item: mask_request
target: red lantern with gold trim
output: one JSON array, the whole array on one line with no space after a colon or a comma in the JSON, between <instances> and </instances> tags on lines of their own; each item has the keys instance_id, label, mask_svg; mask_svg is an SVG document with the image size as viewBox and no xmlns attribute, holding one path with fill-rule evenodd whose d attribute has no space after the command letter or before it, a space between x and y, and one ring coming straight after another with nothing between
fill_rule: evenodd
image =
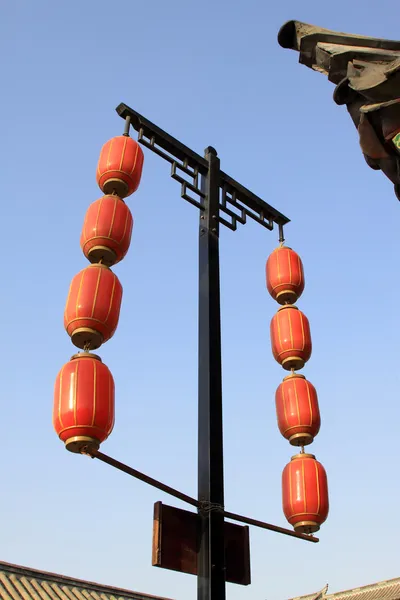
<instances>
[{"instance_id":1,"label":"red lantern with gold trim","mask_svg":"<svg viewBox=\"0 0 400 600\"><path fill-rule=\"evenodd\" d=\"M286 370L297 370L303 368L305 363L309 360L312 350L312 343L309 322L306 316L295 306L290 305L286 305L281 307L272 319L270 327L271 341L273 355L277 362Z\"/></svg>"},{"instance_id":2,"label":"red lantern with gold trim","mask_svg":"<svg viewBox=\"0 0 400 600\"><path fill-rule=\"evenodd\" d=\"M286 377L277 389L275 397L278 426L281 433L293 446L304 446L312 443L319 431L321 422L316 389L303 375L295 373Z\"/></svg>"},{"instance_id":3,"label":"red lantern with gold trim","mask_svg":"<svg viewBox=\"0 0 400 600\"><path fill-rule=\"evenodd\" d=\"M133 224L133 220L131 212L128 207L122 199L115 195L105 195L90 205L86 213L80 241L81 247L84 254L89 261L93 263L101 262L107 266L111 266L122 260L126 254L130 246Z\"/></svg>"},{"instance_id":4,"label":"red lantern with gold trim","mask_svg":"<svg viewBox=\"0 0 400 600\"><path fill-rule=\"evenodd\" d=\"M266 278L267 288L271 296L280 304L292 304L298 300L302 293L305 285L303 265L299 255L289 247L282 246L275 249L269 257L266 264Z\"/></svg>"},{"instance_id":5,"label":"red lantern with gold trim","mask_svg":"<svg viewBox=\"0 0 400 600\"><path fill-rule=\"evenodd\" d=\"M322 523L326 520L329 510L329 503L327 477L324 467L316 460L314 455L301 453L292 457L291 461L284 469L282 477L282 494L283 510L286 518L296 531L309 534L318 531Z\"/></svg>"},{"instance_id":6,"label":"red lantern with gold trim","mask_svg":"<svg viewBox=\"0 0 400 600\"><path fill-rule=\"evenodd\" d=\"M56 379L54 393L53 418L54 429L69 451L80 453L85 447L98 449L100 445L111 433L114 423L114 406L115 400L114 381L111 373L107 366L103 364L100 358L94 354L84 352L74 355L69 362L62 367Z\"/></svg>"},{"instance_id":7,"label":"red lantern with gold trim","mask_svg":"<svg viewBox=\"0 0 400 600\"><path fill-rule=\"evenodd\" d=\"M138 143L129 136L117 136L106 142L102 148L98 162L96 178L99 186L105 195L115 193L122 198L130 195L136 191L139 185L141 177L144 157L143 152Z\"/></svg>"},{"instance_id":8,"label":"red lantern with gold trim","mask_svg":"<svg viewBox=\"0 0 400 600\"><path fill-rule=\"evenodd\" d=\"M93 264L84 269L74 277L71 283L64 313L64 326L73 344L79 348L90 350L95 349L112 337L118 325L122 295L122 287L116 275L107 267L101 264Z\"/></svg>"}]
</instances>

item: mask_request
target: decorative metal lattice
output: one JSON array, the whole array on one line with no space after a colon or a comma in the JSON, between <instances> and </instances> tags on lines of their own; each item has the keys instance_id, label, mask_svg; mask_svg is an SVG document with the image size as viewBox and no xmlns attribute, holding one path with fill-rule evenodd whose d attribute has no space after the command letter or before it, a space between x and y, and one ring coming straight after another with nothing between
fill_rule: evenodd
<instances>
[{"instance_id":1,"label":"decorative metal lattice","mask_svg":"<svg viewBox=\"0 0 400 600\"><path fill-rule=\"evenodd\" d=\"M204 204L205 194L202 188L202 177L207 177L209 165L206 159L190 149L141 115L124 104L120 104L117 108L117 113L127 121L129 130L130 124L138 133L138 141L143 145L171 164L171 177L181 184L181 197L199 209L204 211ZM259 197L222 171L219 171L219 180L220 196L218 222L235 232L238 223L245 224L249 218L271 231L276 223L281 231L284 224L288 223L289 219L265 202Z\"/></svg>"}]
</instances>

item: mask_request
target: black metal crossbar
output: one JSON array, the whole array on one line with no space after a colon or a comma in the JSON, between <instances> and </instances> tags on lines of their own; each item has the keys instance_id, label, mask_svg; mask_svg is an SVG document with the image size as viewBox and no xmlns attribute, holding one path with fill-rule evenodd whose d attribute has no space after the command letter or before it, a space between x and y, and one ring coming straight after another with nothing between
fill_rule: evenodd
<instances>
[{"instance_id":1,"label":"black metal crossbar","mask_svg":"<svg viewBox=\"0 0 400 600\"><path fill-rule=\"evenodd\" d=\"M171 177L181 183L181 197L201 210L204 210L204 197L199 180L199 175L208 175L208 161L159 127L125 104L121 103L116 110L119 116L125 119L138 133L138 141L171 164ZM248 217L271 231L275 224L281 227L289 222L289 219L248 189L220 169L218 179L219 187L221 191L220 196L219 208L228 218L218 215L219 222L234 231L237 227L237 223L245 224Z\"/></svg>"}]
</instances>

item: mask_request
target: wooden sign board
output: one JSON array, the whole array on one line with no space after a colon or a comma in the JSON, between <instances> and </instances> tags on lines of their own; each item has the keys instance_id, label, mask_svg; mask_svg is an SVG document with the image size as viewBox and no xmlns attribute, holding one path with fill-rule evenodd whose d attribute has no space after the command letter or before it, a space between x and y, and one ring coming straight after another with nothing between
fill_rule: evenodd
<instances>
[{"instance_id":1,"label":"wooden sign board","mask_svg":"<svg viewBox=\"0 0 400 600\"><path fill-rule=\"evenodd\" d=\"M197 513L186 511L157 502L154 506L152 565L189 574L197 575L197 554L200 525L200 518ZM241 526L225 521L225 547L226 581L242 585L247 585L251 584L250 571L250 561L249 530L248 526Z\"/></svg>"}]
</instances>

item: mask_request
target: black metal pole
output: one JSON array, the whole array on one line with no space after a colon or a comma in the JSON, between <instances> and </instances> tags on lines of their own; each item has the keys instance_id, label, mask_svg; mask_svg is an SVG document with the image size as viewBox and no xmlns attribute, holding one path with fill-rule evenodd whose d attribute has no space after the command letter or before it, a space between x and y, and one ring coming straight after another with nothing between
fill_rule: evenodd
<instances>
[{"instance_id":1,"label":"black metal pole","mask_svg":"<svg viewBox=\"0 0 400 600\"><path fill-rule=\"evenodd\" d=\"M181 197L198 208L200 212L199 253L199 291L198 442L198 500L194 499L95 450L89 454L119 469L198 508L201 526L198 544L197 564L198 582L198 600L226 600L225 583L226 579L224 531L224 517L316 543L318 539L257 520L224 511L223 438L222 403L220 296L219 257L219 224L236 231L238 224L245 225L249 218L270 231L278 224L280 241L284 242L283 227L289 219L222 170L215 149L207 147L204 158L124 103L115 109L121 117L126 120L124 135L128 135L131 125L138 133L138 141L171 165L171 177L181 184Z\"/></svg>"},{"instance_id":2,"label":"black metal pole","mask_svg":"<svg viewBox=\"0 0 400 600\"><path fill-rule=\"evenodd\" d=\"M201 527L198 558L198 600L225 600L225 565L224 516L222 512L211 509L224 507L222 397L220 305L219 244L219 196L220 162L214 149L210 147L205 150L205 157L208 163L208 174L202 176L202 190L205 194L204 209L200 214L199 249L199 332L198 397L198 498L200 505Z\"/></svg>"}]
</instances>

